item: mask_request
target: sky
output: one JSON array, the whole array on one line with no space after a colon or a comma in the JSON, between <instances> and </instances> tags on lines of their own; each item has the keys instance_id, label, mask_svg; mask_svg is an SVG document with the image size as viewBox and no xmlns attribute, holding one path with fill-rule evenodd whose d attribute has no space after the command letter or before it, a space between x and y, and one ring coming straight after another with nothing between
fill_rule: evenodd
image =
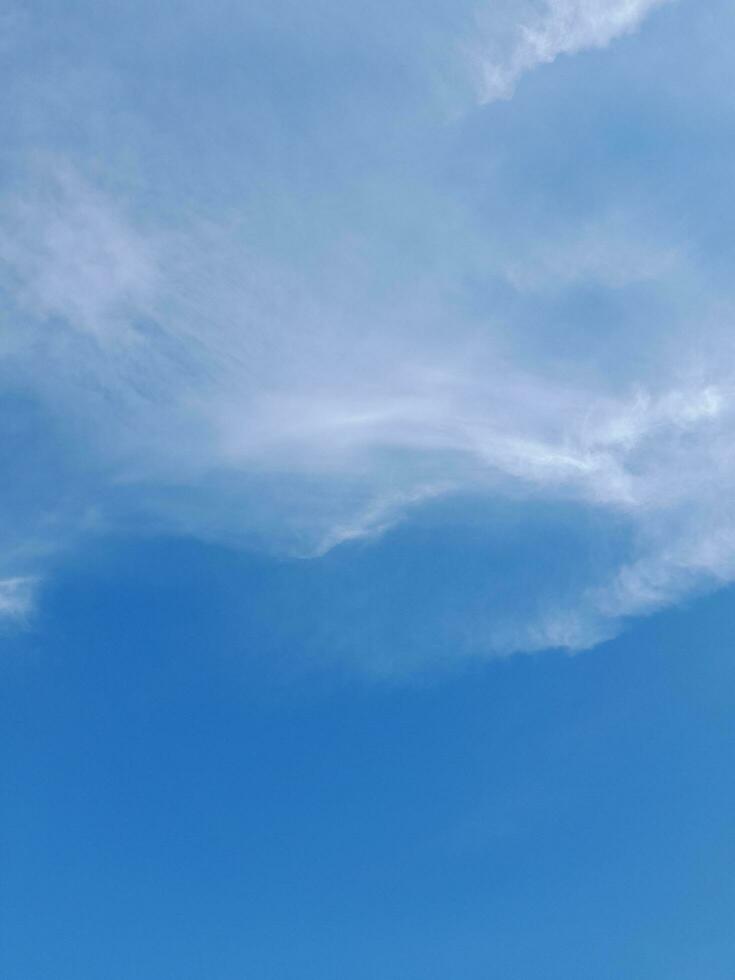
<instances>
[{"instance_id":1,"label":"sky","mask_svg":"<svg viewBox=\"0 0 735 980\"><path fill-rule=\"evenodd\" d=\"M0 1L0 447L6 476L0 490L0 972L7 980L310 980L538 980L730 980L735 974L735 803L730 634L735 598L735 382L733 256L735 125L734 8L725 0L317 0L147 0Z\"/></svg>"}]
</instances>

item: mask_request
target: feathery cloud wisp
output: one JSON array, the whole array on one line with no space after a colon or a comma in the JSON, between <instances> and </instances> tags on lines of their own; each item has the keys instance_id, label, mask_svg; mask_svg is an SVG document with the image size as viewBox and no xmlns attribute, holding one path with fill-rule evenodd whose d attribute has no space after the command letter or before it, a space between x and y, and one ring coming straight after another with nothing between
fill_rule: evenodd
<instances>
[{"instance_id":1,"label":"feathery cloud wisp","mask_svg":"<svg viewBox=\"0 0 735 980\"><path fill-rule=\"evenodd\" d=\"M635 31L650 12L670 0L532 0L514 4L513 12L502 34L503 40L502 48L490 53L484 52L477 55L481 79L481 102L510 98L521 75L539 66L551 63L562 54L572 54L588 49L603 48L616 38ZM497 32L493 10L488 17L487 35L492 36Z\"/></svg>"},{"instance_id":2,"label":"feathery cloud wisp","mask_svg":"<svg viewBox=\"0 0 735 980\"><path fill-rule=\"evenodd\" d=\"M726 504L735 476L730 442L735 384L727 332L729 293L664 206L655 218L617 173L600 167L594 193L571 201L524 163L537 152L523 133L486 131L479 154L465 144L492 121L486 112L448 128L444 119L416 119L414 89L391 101L351 68L339 86L291 86L293 39L280 52L277 25L265 36L275 44L262 92L239 78L225 45L221 82L187 91L185 119L172 118L167 73L181 69L141 53L135 72L149 73L140 92L123 64L116 83L130 103L108 129L103 85L84 87L88 142L63 148L42 100L34 97L20 118L17 154L4 158L9 179L1 200L0 278L9 326L2 339L2 378L9 400L8 445L26 440L45 479L26 472L0 491L7 599L0 611L28 606L19 597L48 552L78 534L139 525L312 557L363 537L380 537L413 510L452 495L571 505L622 525L631 543L623 557L601 558L590 581L556 602L553 583L538 579L539 615L484 624L483 649L582 648L615 631L625 617L651 611L690 591L732 579L735 514ZM522 7L508 28L498 11L497 36L512 39L501 60L506 87L524 70L561 52L601 45L637 25L654 3L568 3ZM198 47L181 38L177 56L199 68ZM559 160L573 136L560 126L551 135ZM270 120L267 141L260 126L230 138L250 118ZM112 174L97 166L98 159L128 161ZM287 96L272 83L284 59ZM68 101L81 98L76 73Z\"/></svg>"}]
</instances>

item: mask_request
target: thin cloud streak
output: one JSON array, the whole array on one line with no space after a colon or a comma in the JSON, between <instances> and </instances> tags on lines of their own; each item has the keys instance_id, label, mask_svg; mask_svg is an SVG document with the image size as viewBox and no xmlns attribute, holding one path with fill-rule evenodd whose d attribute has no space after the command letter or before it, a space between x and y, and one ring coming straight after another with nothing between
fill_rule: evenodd
<instances>
[{"instance_id":1,"label":"thin cloud streak","mask_svg":"<svg viewBox=\"0 0 735 980\"><path fill-rule=\"evenodd\" d=\"M512 19L505 31L503 50L493 53L476 53L480 83L480 101L484 103L511 98L519 79L526 73L542 65L549 64L561 55L578 53L585 50L605 48L615 39L635 31L652 11L671 0L540 0L533 2L514 4ZM487 16L487 34L494 34L496 12L491 9ZM485 20L482 10L478 16L482 27Z\"/></svg>"}]
</instances>

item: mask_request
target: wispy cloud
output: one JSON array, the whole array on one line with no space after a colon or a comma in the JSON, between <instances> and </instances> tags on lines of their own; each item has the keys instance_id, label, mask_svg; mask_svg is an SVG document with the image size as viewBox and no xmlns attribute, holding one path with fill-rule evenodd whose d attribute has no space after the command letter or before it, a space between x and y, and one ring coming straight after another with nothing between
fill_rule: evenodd
<instances>
[{"instance_id":1,"label":"wispy cloud","mask_svg":"<svg viewBox=\"0 0 735 980\"><path fill-rule=\"evenodd\" d=\"M655 609L700 581L729 578L735 560L725 544L703 556L691 543L698 533L727 540L731 516L711 509L711 497L729 485L735 473L726 445L733 409L727 380L670 379L669 387L602 394L591 380L559 381L497 350L491 333L481 344L453 332L418 345L412 335L398 343L384 327L361 342L355 320L338 307L310 311L297 287L288 302L270 293L268 276L231 280L231 270L245 260L235 243L223 246L213 267L206 252L212 243L193 227L185 238L148 233L100 190L65 176L52 209L22 197L24 214L37 216L3 246L21 314L34 325L35 340L15 352L15 362L38 397L55 409L96 460L98 503L113 523L129 505L165 526L219 541L272 539L277 548L316 557L349 540L384 533L414 506L446 494L524 495L549 500L573 500L624 516L639 536L640 554L631 566L612 572L611 584L580 596L577 608L488 640L494 647L585 646L607 634L623 617ZM189 486L192 497L161 490Z\"/></svg>"},{"instance_id":2,"label":"wispy cloud","mask_svg":"<svg viewBox=\"0 0 735 980\"><path fill-rule=\"evenodd\" d=\"M384 533L418 503L448 494L510 495L519 492L543 499L575 500L625 516L639 535L640 553L632 565L613 572L610 584L580 596L577 608L487 639L496 649L561 645L579 649L608 634L622 618L659 607L705 579L728 579L735 559L724 544L703 556L691 543L698 533L727 540L730 516L712 511L710 499L734 478L726 443L733 409L727 380L672 379L668 387L602 394L591 380L559 381L499 350L491 332L482 343L442 330L418 345L413 331L395 341L391 325L411 308L391 310L390 322L361 341L356 314L328 304L311 309L297 283L284 295L288 271L253 274L253 260L235 241L221 238L212 264L212 237L193 226L184 234L147 229L104 192L64 169L48 174L40 201L26 191L10 196L10 213L28 220L7 222L3 246L10 291L27 326L12 356L26 383L92 455L98 473L94 499L113 524L130 504L164 526L215 540L273 540L274 546L296 554L318 556L349 540ZM30 578L10 578L1 612L18 614L30 605ZM88 485L78 505L80 529L88 517ZM198 505L183 495L160 490L188 485Z\"/></svg>"},{"instance_id":3,"label":"wispy cloud","mask_svg":"<svg viewBox=\"0 0 735 980\"><path fill-rule=\"evenodd\" d=\"M557 601L553 584L538 576L538 615L482 624L485 651L587 646L613 633L627 617L647 613L688 593L735 578L735 512L727 503L735 478L731 441L735 384L727 332L731 295L713 276L701 248L664 207L655 216L615 173L588 199L562 207L538 160L526 174L529 145L506 134L513 178L499 166L492 127L481 142L482 179L462 179L477 163L464 141L479 140L488 112L449 128L442 117L417 118L414 89L398 104L346 67L342 79L351 99L331 84L272 92L272 62L292 68L293 37L281 52L276 23L266 35L273 47L258 100L248 79L236 91L237 112L222 108L241 69L226 45L221 78L171 104L160 58L151 61L142 94L125 66L118 68L116 128L106 129L96 108L84 139L66 147L33 98L24 117L0 204L0 275L8 327L2 339L2 381L8 393L8 454L32 453L36 477L18 469L14 487L0 491L4 553L1 615L28 609L45 554L81 535L122 527L152 526L207 539L315 557L358 539L378 538L419 508L449 496L569 504L624 526L632 544L623 558L601 559L592 579ZM486 62L486 98L507 96L523 70L632 31L657 2L580 2L494 7L492 31L506 46ZM178 38L197 78L196 44ZM249 127L251 117L269 122L267 148L258 143L263 127ZM358 95L367 114L353 111Z\"/></svg>"},{"instance_id":4,"label":"wispy cloud","mask_svg":"<svg viewBox=\"0 0 735 980\"><path fill-rule=\"evenodd\" d=\"M481 101L488 102L511 97L518 81L523 74L541 65L552 63L559 55L572 54L588 49L604 48L613 40L636 30L648 13L670 0L524 0L512 6L512 13L505 16L502 31L498 31L498 18L495 10L481 11L478 16L491 50L476 54L481 78Z\"/></svg>"},{"instance_id":5,"label":"wispy cloud","mask_svg":"<svg viewBox=\"0 0 735 980\"><path fill-rule=\"evenodd\" d=\"M0 580L0 617L16 621L25 619L33 607L35 589L37 584L36 579L31 577L14 577Z\"/></svg>"},{"instance_id":6,"label":"wispy cloud","mask_svg":"<svg viewBox=\"0 0 735 980\"><path fill-rule=\"evenodd\" d=\"M23 188L6 198L0 242L0 257L5 267L5 276L18 309L44 322L62 321L71 328L95 336L98 340L119 343L151 297L155 279L155 261L145 238L127 224L109 198L99 193L68 165L47 165Z\"/></svg>"}]
</instances>

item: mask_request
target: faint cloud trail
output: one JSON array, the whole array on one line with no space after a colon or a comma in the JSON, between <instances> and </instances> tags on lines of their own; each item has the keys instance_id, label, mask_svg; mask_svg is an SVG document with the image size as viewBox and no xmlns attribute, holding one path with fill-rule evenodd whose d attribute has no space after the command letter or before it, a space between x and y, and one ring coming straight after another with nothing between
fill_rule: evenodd
<instances>
[{"instance_id":1,"label":"faint cloud trail","mask_svg":"<svg viewBox=\"0 0 735 980\"><path fill-rule=\"evenodd\" d=\"M617 38L636 31L644 19L656 8L672 0L541 0L527 3L522 1L514 7L512 24L503 33L503 50L489 54L479 51L474 55L480 76L480 101L485 103L510 98L521 76L541 65L549 64L562 54L574 54L587 49L604 48ZM481 11L478 18L485 34L492 34L494 17Z\"/></svg>"}]
</instances>

